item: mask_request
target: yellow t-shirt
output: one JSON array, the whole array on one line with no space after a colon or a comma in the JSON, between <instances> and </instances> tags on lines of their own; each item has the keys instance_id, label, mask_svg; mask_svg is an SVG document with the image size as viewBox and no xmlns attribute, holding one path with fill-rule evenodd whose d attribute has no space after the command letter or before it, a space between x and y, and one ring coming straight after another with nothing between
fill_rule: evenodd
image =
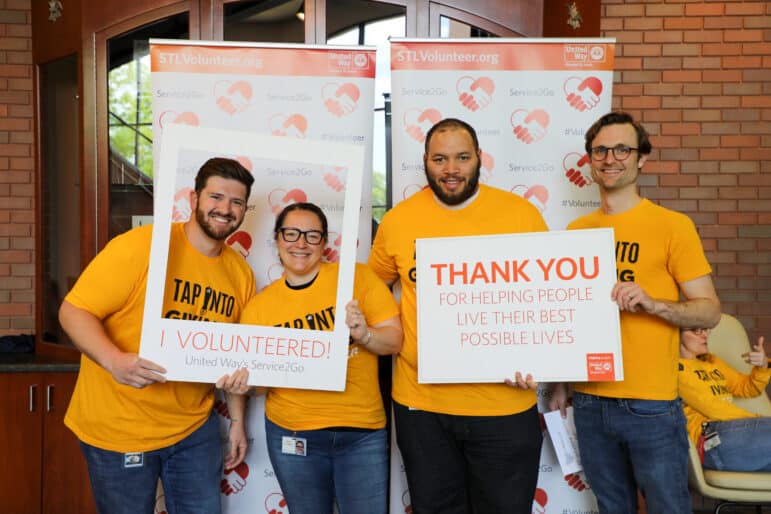
<instances>
[{"instance_id":1,"label":"yellow t-shirt","mask_svg":"<svg viewBox=\"0 0 771 514\"><path fill-rule=\"evenodd\" d=\"M679 393L683 401L689 436L695 446L702 431L702 421L725 421L759 416L758 414L744 410L733 403L733 397L748 398L756 397L764 391L771 377L771 369L753 367L749 375L738 372L714 354L707 354L701 359L679 359L679 371L678 375Z\"/></svg>"},{"instance_id":2,"label":"yellow t-shirt","mask_svg":"<svg viewBox=\"0 0 771 514\"><path fill-rule=\"evenodd\" d=\"M515 414L531 408L536 401L535 392L519 390L503 384L419 384L417 380L417 318L415 238L424 238L480 235L546 231L547 227L541 215L533 205L517 195L481 184L478 196L462 208L453 209L439 204L429 188L417 193L386 213L378 229L368 263L375 273L389 284L399 278L401 285L401 305L402 321L405 334L404 347L395 360L392 395L394 400L409 407L443 414L485 416Z\"/></svg>"},{"instance_id":3,"label":"yellow t-shirt","mask_svg":"<svg viewBox=\"0 0 771 514\"><path fill-rule=\"evenodd\" d=\"M679 284L710 274L711 268L705 257L699 236L692 221L685 215L659 206L644 198L636 207L617 215L608 215L598 210L576 220L569 225L569 229L612 227L615 234L618 281L636 281L651 298L673 301L679 300ZM679 328L660 318L646 313L632 313L624 311L620 316L624 380L616 382L591 382L574 384L574 390L588 394L609 397L657 400L671 400L677 397L677 372Z\"/></svg>"},{"instance_id":4,"label":"yellow t-shirt","mask_svg":"<svg viewBox=\"0 0 771 514\"><path fill-rule=\"evenodd\" d=\"M183 439L202 425L210 414L214 399L211 384L178 382L156 383L141 389L117 383L107 371L83 354L76 387L64 421L80 440L92 446L116 452L149 451L169 446ZM146 290L152 226L143 226L116 237L93 259L64 300L93 314L101 320L110 339L121 351L136 353L139 348ZM226 246L219 256L212 258L200 254L187 241L182 224L172 224L166 287L151 287L148 294L164 294L163 317L222 322L237 322L243 307L256 290L252 271L242 256Z\"/></svg>"},{"instance_id":5,"label":"yellow t-shirt","mask_svg":"<svg viewBox=\"0 0 771 514\"><path fill-rule=\"evenodd\" d=\"M329 427L384 428L386 420L379 387L377 357L358 344L352 343L349 349L345 391L324 391L274 387L269 389L265 408L267 417L274 423L288 430L315 430ZM272 283L259 293L247 304L240 323L333 331L336 316L335 307L339 265L322 263L319 273L312 283L300 289L289 288L283 278ZM397 316L399 311L391 292L364 264L356 263L353 296L357 300L368 325L372 326ZM341 323L345 318L345 312L341 312Z\"/></svg>"}]
</instances>

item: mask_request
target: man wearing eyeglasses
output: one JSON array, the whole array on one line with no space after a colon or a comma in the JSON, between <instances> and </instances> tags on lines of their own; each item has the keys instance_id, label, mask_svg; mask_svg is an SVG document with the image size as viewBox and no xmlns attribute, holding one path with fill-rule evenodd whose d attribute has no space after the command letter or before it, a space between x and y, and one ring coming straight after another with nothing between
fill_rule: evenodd
<instances>
[{"instance_id":1,"label":"man wearing eyeglasses","mask_svg":"<svg viewBox=\"0 0 771 514\"><path fill-rule=\"evenodd\" d=\"M582 461L589 483L597 497L601 514L637 513L637 489L643 493L648 512L675 514L692 512L687 483L688 443L681 401L677 396L679 327L714 327L720 319L720 305L710 275L711 271L693 222L685 215L657 205L639 195L637 179L652 150L647 131L626 112L612 112L600 118L585 134L585 148L591 159L591 174L600 191L601 208L572 222L568 229L613 228L615 233L618 280L610 293L620 312L624 381L573 383L575 420ZM554 385L550 407L564 410L567 393L564 385Z\"/></svg>"}]
</instances>

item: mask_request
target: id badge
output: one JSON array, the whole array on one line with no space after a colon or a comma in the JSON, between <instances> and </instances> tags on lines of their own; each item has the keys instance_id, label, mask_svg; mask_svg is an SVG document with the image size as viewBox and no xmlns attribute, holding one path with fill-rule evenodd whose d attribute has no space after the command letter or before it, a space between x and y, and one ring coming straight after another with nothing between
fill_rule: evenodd
<instances>
[{"instance_id":1,"label":"id badge","mask_svg":"<svg viewBox=\"0 0 771 514\"><path fill-rule=\"evenodd\" d=\"M144 459L143 460L144 454L140 452L136 452L132 453L124 453L124 468L133 468L142 467Z\"/></svg>"},{"instance_id":2,"label":"id badge","mask_svg":"<svg viewBox=\"0 0 771 514\"><path fill-rule=\"evenodd\" d=\"M704 445L704 453L716 447L721 444L718 432L714 432L705 436Z\"/></svg>"},{"instance_id":3,"label":"id badge","mask_svg":"<svg viewBox=\"0 0 771 514\"><path fill-rule=\"evenodd\" d=\"M282 436L282 453L286 454L302 456L307 456L307 440L304 438L286 436Z\"/></svg>"}]
</instances>

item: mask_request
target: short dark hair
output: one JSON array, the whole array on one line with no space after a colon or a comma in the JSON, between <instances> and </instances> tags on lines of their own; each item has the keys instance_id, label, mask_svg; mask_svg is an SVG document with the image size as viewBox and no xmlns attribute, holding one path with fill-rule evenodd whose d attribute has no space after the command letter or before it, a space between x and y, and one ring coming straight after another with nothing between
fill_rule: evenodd
<instances>
[{"instance_id":1,"label":"short dark hair","mask_svg":"<svg viewBox=\"0 0 771 514\"><path fill-rule=\"evenodd\" d=\"M198 195L204 189L210 177L215 176L235 180L243 184L246 188L246 200L250 195L251 187L254 182L254 178L250 171L237 161L233 159L220 157L215 157L209 159L202 165L197 174L195 180L195 191Z\"/></svg>"},{"instance_id":2,"label":"short dark hair","mask_svg":"<svg viewBox=\"0 0 771 514\"><path fill-rule=\"evenodd\" d=\"M585 149L588 155L591 153L591 146L593 141L601 129L606 126L620 124L629 124L633 126L637 134L637 141L638 153L641 155L649 155L652 149L648 133L642 125L634 119L632 115L626 112L620 111L615 111L606 114L597 120L588 130L585 134Z\"/></svg>"},{"instance_id":3,"label":"short dark hair","mask_svg":"<svg viewBox=\"0 0 771 514\"><path fill-rule=\"evenodd\" d=\"M320 207L315 204L308 202L297 202L288 205L279 213L276 219L274 227L274 241L278 238L279 231L283 226L286 217L290 212L300 210L314 213L320 221L322 227L323 239L326 240L328 233L328 224L326 216Z\"/></svg>"},{"instance_id":4,"label":"short dark hair","mask_svg":"<svg viewBox=\"0 0 771 514\"><path fill-rule=\"evenodd\" d=\"M426 134L425 145L424 149L426 154L428 153L429 145L432 138L435 132L457 129L461 129L467 131L471 137L473 141L475 151L479 151L479 142L476 132L472 126L466 122L456 118L446 118L441 120L432 126Z\"/></svg>"}]
</instances>

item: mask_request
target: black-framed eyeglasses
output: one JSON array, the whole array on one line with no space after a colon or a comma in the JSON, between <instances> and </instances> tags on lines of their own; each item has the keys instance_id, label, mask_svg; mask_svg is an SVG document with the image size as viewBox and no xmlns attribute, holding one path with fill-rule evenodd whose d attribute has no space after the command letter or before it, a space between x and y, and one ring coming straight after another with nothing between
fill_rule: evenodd
<instances>
[{"instance_id":1,"label":"black-framed eyeglasses","mask_svg":"<svg viewBox=\"0 0 771 514\"><path fill-rule=\"evenodd\" d=\"M604 146L591 147L591 156L593 160L604 160L607 156L609 150L611 151L614 158L619 161L625 160L630 156L632 151L637 151L639 148L630 147L626 145L620 144L611 148Z\"/></svg>"},{"instance_id":2,"label":"black-framed eyeglasses","mask_svg":"<svg viewBox=\"0 0 771 514\"><path fill-rule=\"evenodd\" d=\"M309 230L303 231L294 227L283 227L278 230L285 242L297 242L302 235L304 237L306 242L311 245L319 245L323 241L325 233L320 230Z\"/></svg>"}]
</instances>

